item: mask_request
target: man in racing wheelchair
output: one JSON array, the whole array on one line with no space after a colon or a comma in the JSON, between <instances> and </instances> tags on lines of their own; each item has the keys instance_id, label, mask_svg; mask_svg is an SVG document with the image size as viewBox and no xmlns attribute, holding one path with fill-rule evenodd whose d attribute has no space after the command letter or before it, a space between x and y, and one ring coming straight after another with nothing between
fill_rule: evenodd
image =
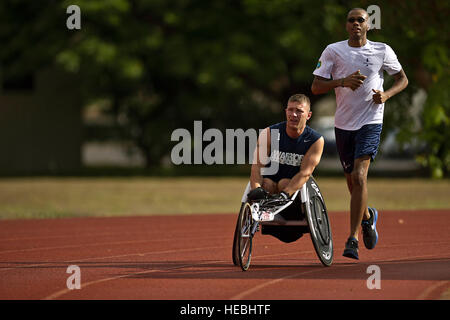
<instances>
[{"instance_id":1,"label":"man in racing wheelchair","mask_svg":"<svg viewBox=\"0 0 450 320\"><path fill-rule=\"evenodd\" d=\"M324 138L305 123L311 118L310 101L306 95L300 94L295 94L288 99L288 104L285 110L286 114L286 121L275 124L263 130L258 139L251 171L250 180L243 197L233 242L233 263L240 266L245 271L249 268L251 257L253 236L261 224L261 233L271 235L286 243L292 242L302 237L304 233L310 233L318 257L325 266L331 266L333 255L333 251L331 231L324 201L317 184L312 176L313 171L320 161L324 145ZM258 215L262 214L265 216L253 217L253 212Z\"/></svg>"},{"instance_id":2,"label":"man in racing wheelchair","mask_svg":"<svg viewBox=\"0 0 450 320\"><path fill-rule=\"evenodd\" d=\"M261 132L255 152L256 160L251 168L250 183L251 190L248 194L248 200L257 200L268 196L277 197L286 199L302 187L308 180L319 163L322 155L324 144L324 139L321 135L306 124L311 117L310 100L306 95L300 94L295 94L288 99L288 103L285 110L286 116L286 121L272 125ZM271 163L266 164L268 159L260 159L261 153L260 148L267 152L267 156L270 157L270 162L278 162L278 169L276 173L271 175L261 175L261 169L271 165ZM278 129L278 150L271 150L271 129Z\"/></svg>"}]
</instances>

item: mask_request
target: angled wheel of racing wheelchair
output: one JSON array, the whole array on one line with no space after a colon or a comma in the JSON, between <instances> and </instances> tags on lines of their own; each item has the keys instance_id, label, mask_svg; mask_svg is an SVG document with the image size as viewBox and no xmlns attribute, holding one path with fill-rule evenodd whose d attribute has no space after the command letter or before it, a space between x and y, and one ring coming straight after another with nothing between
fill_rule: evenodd
<instances>
[{"instance_id":1,"label":"angled wheel of racing wheelchair","mask_svg":"<svg viewBox=\"0 0 450 320\"><path fill-rule=\"evenodd\" d=\"M235 229L233 240L232 256L233 264L240 267L244 271L248 270L251 261L253 238L258 229L258 223L252 219L251 207L249 202L247 200L247 195L250 190L250 183L248 183L244 191L241 201L241 205Z\"/></svg>"},{"instance_id":2,"label":"angled wheel of racing wheelchair","mask_svg":"<svg viewBox=\"0 0 450 320\"><path fill-rule=\"evenodd\" d=\"M304 207L310 232L311 239L318 257L324 266L331 266L333 259L333 246L331 229L327 212L324 200L317 183L312 176L307 182L305 191L306 193Z\"/></svg>"},{"instance_id":3,"label":"angled wheel of racing wheelchair","mask_svg":"<svg viewBox=\"0 0 450 320\"><path fill-rule=\"evenodd\" d=\"M238 225L240 217L242 210L244 207L245 203L242 203L241 206L236 224L233 240L232 259L234 265L237 266L239 265L239 249L237 245L238 240L239 242L238 235Z\"/></svg>"},{"instance_id":4,"label":"angled wheel of racing wheelchair","mask_svg":"<svg viewBox=\"0 0 450 320\"><path fill-rule=\"evenodd\" d=\"M252 217L250 204L247 202L242 203L236 226L233 243L233 261L234 265L239 265L243 271L248 270L251 261L252 249L252 239L256 230L257 225L253 221Z\"/></svg>"}]
</instances>

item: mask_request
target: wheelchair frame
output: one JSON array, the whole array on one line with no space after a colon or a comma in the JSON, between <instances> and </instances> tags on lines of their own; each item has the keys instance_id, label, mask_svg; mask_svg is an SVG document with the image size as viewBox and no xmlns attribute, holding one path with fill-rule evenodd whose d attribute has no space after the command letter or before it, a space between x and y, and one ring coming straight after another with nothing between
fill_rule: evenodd
<instances>
[{"instance_id":1,"label":"wheelchair frame","mask_svg":"<svg viewBox=\"0 0 450 320\"><path fill-rule=\"evenodd\" d=\"M258 231L260 226L304 226L305 233L309 233L317 255L319 259L324 266L331 266L333 258L333 246L331 229L324 200L317 183L313 177L311 176L301 189L297 190L289 199L285 200L264 199L256 201L247 201L247 195L250 190L250 183L247 184L241 202L241 206L234 234L232 256L234 265L239 265L243 271L248 270L251 261L253 238ZM284 219L281 214L286 208L293 204L298 197L301 203L300 210L300 216L304 217L303 219L293 220Z\"/></svg>"}]
</instances>

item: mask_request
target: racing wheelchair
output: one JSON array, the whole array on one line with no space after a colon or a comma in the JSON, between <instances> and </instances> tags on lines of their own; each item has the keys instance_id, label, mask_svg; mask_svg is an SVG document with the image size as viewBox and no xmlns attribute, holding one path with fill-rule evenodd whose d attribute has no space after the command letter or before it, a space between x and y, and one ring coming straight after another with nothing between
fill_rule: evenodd
<instances>
[{"instance_id":1,"label":"racing wheelchair","mask_svg":"<svg viewBox=\"0 0 450 320\"><path fill-rule=\"evenodd\" d=\"M302 237L304 233L309 233L317 255L323 266L331 266L333 258L333 246L331 229L324 200L317 183L312 175L304 186L287 199L274 198L269 196L259 200L247 200L247 195L250 190L250 183L248 183L243 196L234 234L232 254L233 264L240 267L244 272L249 269L251 260L253 237L261 228L261 233L273 236L286 243L295 241Z\"/></svg>"}]
</instances>

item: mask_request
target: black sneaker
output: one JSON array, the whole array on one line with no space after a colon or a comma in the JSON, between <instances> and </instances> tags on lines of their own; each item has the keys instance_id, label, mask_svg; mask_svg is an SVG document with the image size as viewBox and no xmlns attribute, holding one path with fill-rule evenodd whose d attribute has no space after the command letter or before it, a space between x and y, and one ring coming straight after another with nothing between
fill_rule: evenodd
<instances>
[{"instance_id":1,"label":"black sneaker","mask_svg":"<svg viewBox=\"0 0 450 320\"><path fill-rule=\"evenodd\" d=\"M377 243L378 239L378 234L376 229L376 225L378 218L378 213L376 209L374 208L368 208L369 212L371 216L369 220L363 220L361 224L362 228L363 240L366 248L369 249L373 249Z\"/></svg>"},{"instance_id":2,"label":"black sneaker","mask_svg":"<svg viewBox=\"0 0 450 320\"><path fill-rule=\"evenodd\" d=\"M345 249L343 255L345 257L346 257L358 260L359 259L358 252L358 240L352 237L349 237L345 245Z\"/></svg>"}]
</instances>

